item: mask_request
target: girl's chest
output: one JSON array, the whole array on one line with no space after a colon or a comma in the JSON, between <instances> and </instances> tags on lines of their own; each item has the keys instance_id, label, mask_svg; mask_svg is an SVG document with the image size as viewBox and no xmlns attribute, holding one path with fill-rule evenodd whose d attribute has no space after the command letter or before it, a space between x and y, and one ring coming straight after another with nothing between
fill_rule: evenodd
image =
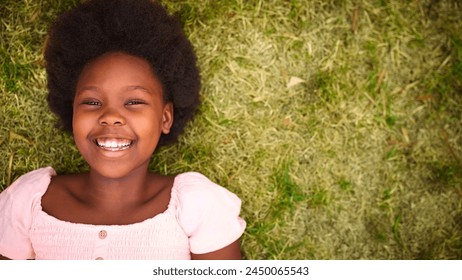
<instances>
[{"instance_id":1,"label":"girl's chest","mask_svg":"<svg viewBox=\"0 0 462 280\"><path fill-rule=\"evenodd\" d=\"M190 259L190 253L189 240L172 213L168 211L153 218L135 224L120 226L92 225L78 224L60 221L44 212L40 212L33 223L30 232L30 238L36 259L83 259L134 259Z\"/></svg>"},{"instance_id":2,"label":"girl's chest","mask_svg":"<svg viewBox=\"0 0 462 280\"><path fill-rule=\"evenodd\" d=\"M47 191L41 199L41 203L42 211L51 216L59 220L73 223L93 225L128 225L138 223L156 216L166 211L168 208L171 197L171 186L166 184L156 192L147 192L142 195L135 196L131 194L123 195L118 194L99 197L91 193L87 189L83 188L81 183L77 180L65 183L61 180L57 180L51 182Z\"/></svg>"}]
</instances>

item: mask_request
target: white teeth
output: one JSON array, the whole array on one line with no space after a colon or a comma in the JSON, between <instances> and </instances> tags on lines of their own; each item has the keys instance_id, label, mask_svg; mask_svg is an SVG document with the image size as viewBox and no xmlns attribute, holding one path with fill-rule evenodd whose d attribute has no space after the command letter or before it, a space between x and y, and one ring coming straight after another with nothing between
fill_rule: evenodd
<instances>
[{"instance_id":1,"label":"white teeth","mask_svg":"<svg viewBox=\"0 0 462 280\"><path fill-rule=\"evenodd\" d=\"M104 149L114 151L123 150L129 148L132 143L132 141L127 139L111 138L100 138L96 139L96 144L100 147Z\"/></svg>"}]
</instances>

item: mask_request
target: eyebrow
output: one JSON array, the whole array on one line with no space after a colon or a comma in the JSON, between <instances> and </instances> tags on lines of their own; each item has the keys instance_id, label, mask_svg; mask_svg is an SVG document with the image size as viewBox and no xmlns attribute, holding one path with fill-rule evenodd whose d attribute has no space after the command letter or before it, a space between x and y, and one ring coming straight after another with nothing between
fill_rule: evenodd
<instances>
[{"instance_id":1,"label":"eyebrow","mask_svg":"<svg viewBox=\"0 0 462 280\"><path fill-rule=\"evenodd\" d=\"M143 91L147 93L151 94L151 92L148 88L142 87L144 86L132 85L134 86L129 86L125 87L125 89L130 91L139 90Z\"/></svg>"},{"instance_id":2,"label":"eyebrow","mask_svg":"<svg viewBox=\"0 0 462 280\"><path fill-rule=\"evenodd\" d=\"M145 87L137 85L133 85L122 88L126 91L133 91L138 90L151 94L151 90ZM93 86L84 86L76 91L76 93L80 93L86 91L93 91L97 93L98 93L101 91L99 87Z\"/></svg>"},{"instance_id":3,"label":"eyebrow","mask_svg":"<svg viewBox=\"0 0 462 280\"><path fill-rule=\"evenodd\" d=\"M84 86L84 87L76 89L76 94L80 93L84 91L91 91L98 92L100 91L98 87L94 86Z\"/></svg>"}]
</instances>

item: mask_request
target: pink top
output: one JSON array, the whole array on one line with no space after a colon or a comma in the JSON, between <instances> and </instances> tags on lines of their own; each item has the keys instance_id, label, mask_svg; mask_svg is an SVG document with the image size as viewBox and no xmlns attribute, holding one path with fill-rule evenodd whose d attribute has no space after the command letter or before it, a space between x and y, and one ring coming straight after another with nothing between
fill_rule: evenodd
<instances>
[{"instance_id":1,"label":"pink top","mask_svg":"<svg viewBox=\"0 0 462 280\"><path fill-rule=\"evenodd\" d=\"M52 176L57 175L52 167L48 167L33 171L22 176L0 194L0 255L13 259L178 259L190 259L190 253L200 254L214 251L222 248L237 240L242 234L247 224L239 216L241 202L238 197L224 188L215 184L202 174L191 172L176 175L172 189L170 202L166 211L144 221L128 225L97 225L73 223L60 220L42 211L41 198L46 191Z\"/></svg>"}]
</instances>

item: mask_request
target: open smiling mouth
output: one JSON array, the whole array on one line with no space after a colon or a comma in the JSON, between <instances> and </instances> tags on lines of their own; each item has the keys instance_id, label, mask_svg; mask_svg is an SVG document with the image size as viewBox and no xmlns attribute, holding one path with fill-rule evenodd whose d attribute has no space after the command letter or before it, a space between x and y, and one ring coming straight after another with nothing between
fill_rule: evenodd
<instances>
[{"instance_id":1,"label":"open smiling mouth","mask_svg":"<svg viewBox=\"0 0 462 280\"><path fill-rule=\"evenodd\" d=\"M133 143L133 140L116 138L96 138L95 142L97 146L104 150L111 151L122 151L127 149L130 148Z\"/></svg>"}]
</instances>

